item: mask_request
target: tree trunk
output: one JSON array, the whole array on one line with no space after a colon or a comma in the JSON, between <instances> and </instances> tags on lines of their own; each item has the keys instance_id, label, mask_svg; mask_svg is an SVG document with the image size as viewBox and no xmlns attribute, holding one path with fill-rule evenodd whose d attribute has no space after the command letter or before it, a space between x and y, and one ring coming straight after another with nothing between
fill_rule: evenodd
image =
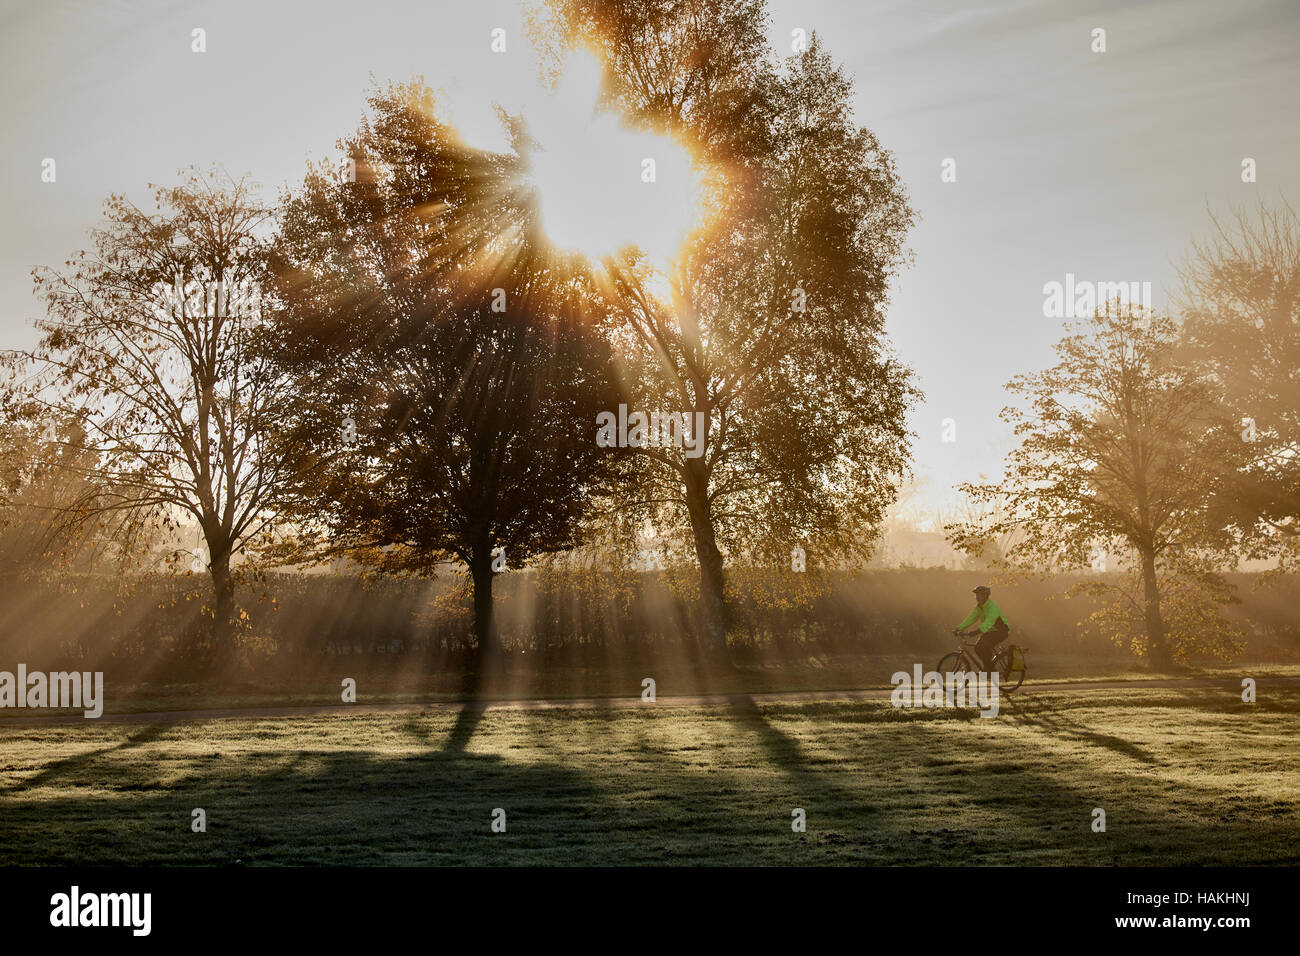
<instances>
[{"instance_id":1,"label":"tree trunk","mask_svg":"<svg viewBox=\"0 0 1300 956\"><path fill-rule=\"evenodd\" d=\"M1148 641L1148 658L1152 667L1167 669L1173 664L1172 657L1168 646L1161 612L1159 588L1156 573L1154 552L1144 548L1141 553L1145 606L1145 623Z\"/></svg>"},{"instance_id":2,"label":"tree trunk","mask_svg":"<svg viewBox=\"0 0 1300 956\"><path fill-rule=\"evenodd\" d=\"M236 647L235 604L235 586L230 567L230 555L213 553L209 566L214 595L214 614L212 626L212 641L214 657L219 661L228 661L233 659Z\"/></svg>"},{"instance_id":3,"label":"tree trunk","mask_svg":"<svg viewBox=\"0 0 1300 956\"><path fill-rule=\"evenodd\" d=\"M705 649L709 657L719 662L729 661L726 642L727 624L723 559L717 544L708 496L707 479L700 469L691 468L687 476L687 502L701 578L700 583L701 612L705 630Z\"/></svg>"},{"instance_id":4,"label":"tree trunk","mask_svg":"<svg viewBox=\"0 0 1300 956\"><path fill-rule=\"evenodd\" d=\"M475 548L470 565L473 590L474 630L476 644L475 665L480 677L498 672L503 666L503 654L493 626L493 586L495 573L492 569L492 555L490 547Z\"/></svg>"},{"instance_id":5,"label":"tree trunk","mask_svg":"<svg viewBox=\"0 0 1300 956\"><path fill-rule=\"evenodd\" d=\"M473 590L474 632L476 645L471 666L464 676L463 691L469 698L459 711L446 745L448 752L463 752L474 734L483 714L485 705L478 702L492 693L491 682L502 674L504 669L504 657L493 626L493 605L492 592L494 575L490 545L480 545L473 549L469 563Z\"/></svg>"}]
</instances>

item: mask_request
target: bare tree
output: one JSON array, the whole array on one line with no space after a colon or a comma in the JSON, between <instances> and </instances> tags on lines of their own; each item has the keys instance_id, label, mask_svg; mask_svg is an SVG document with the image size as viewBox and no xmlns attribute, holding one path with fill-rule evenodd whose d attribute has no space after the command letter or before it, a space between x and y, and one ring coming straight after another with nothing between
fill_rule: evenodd
<instances>
[{"instance_id":1,"label":"bare tree","mask_svg":"<svg viewBox=\"0 0 1300 956\"><path fill-rule=\"evenodd\" d=\"M307 465L277 439L284 398L282 383L253 349L262 327L263 228L269 216L246 179L190 169L179 186L153 187L157 210L149 213L117 194L105 201L106 223L92 232L92 250L75 253L62 271L40 268L32 274L49 310L36 349L8 355L10 364L22 374L11 386L32 417L60 416L76 424L66 439L75 446L61 461L95 479L63 512L63 520L75 523L142 508L172 527L193 520L207 548L194 559L211 577L213 601L202 610L211 618L215 651L223 656L233 648L237 619L233 562L274 519L274 492L289 471Z\"/></svg>"}]
</instances>

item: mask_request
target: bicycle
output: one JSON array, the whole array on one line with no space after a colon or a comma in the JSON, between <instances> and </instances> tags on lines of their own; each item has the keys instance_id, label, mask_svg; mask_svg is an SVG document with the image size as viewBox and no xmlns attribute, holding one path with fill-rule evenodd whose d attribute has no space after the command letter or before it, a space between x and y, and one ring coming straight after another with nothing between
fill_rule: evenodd
<instances>
[{"instance_id":1,"label":"bicycle","mask_svg":"<svg viewBox=\"0 0 1300 956\"><path fill-rule=\"evenodd\" d=\"M1023 658L1027 650L1012 644L1005 644L994 652L992 663L999 676L999 689L1001 693L1012 693L1021 686L1028 671ZM943 657L935 669L941 674L973 672L978 673L984 671L984 666L975 652L976 642L966 643L962 642L955 651ZM954 636L974 636L958 631L953 631ZM1019 652L1019 668L1012 670Z\"/></svg>"}]
</instances>

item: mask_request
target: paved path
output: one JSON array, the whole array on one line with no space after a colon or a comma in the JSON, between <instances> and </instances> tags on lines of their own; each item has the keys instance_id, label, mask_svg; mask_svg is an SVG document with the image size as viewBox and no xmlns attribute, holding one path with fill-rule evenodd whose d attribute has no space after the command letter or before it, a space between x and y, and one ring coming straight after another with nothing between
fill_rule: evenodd
<instances>
[{"instance_id":1,"label":"paved path","mask_svg":"<svg viewBox=\"0 0 1300 956\"><path fill-rule=\"evenodd\" d=\"M716 706L740 703L796 703L889 698L893 688L876 688L863 690L742 693L707 695L660 696L655 703L642 702L641 697L540 699L418 702L385 704L345 704L149 712L102 715L94 723L165 724L222 719L251 719L394 713L456 712L466 708L504 710L543 710L583 708L684 707ZM1240 694L1241 678L1170 678L1133 680L1026 683L1015 695L1019 697L1045 693L1155 689L1221 689ZM0 718L0 728L86 724L86 717L62 716ZM1300 677L1275 677L1259 679L1259 687L1300 685Z\"/></svg>"}]
</instances>

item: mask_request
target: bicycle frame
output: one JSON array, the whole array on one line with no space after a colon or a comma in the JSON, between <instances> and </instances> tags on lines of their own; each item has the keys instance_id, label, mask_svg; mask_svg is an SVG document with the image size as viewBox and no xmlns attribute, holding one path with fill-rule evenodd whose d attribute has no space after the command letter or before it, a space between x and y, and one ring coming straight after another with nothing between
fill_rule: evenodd
<instances>
[{"instance_id":1,"label":"bicycle frame","mask_svg":"<svg viewBox=\"0 0 1300 956\"><path fill-rule=\"evenodd\" d=\"M954 651L969 668L976 671L983 671L986 665L979 659L975 649L979 642L961 642ZM999 647L994 651L993 659L990 663L994 669L1004 674L1010 672L1010 660L1006 660L1007 667L996 667L1000 659L1008 649L1009 645L1005 647Z\"/></svg>"},{"instance_id":2,"label":"bicycle frame","mask_svg":"<svg viewBox=\"0 0 1300 956\"><path fill-rule=\"evenodd\" d=\"M1005 692L1010 693L1018 689L1024 681L1027 669L1023 666L1015 670L1011 669L1014 659L1013 644L1007 643L994 650L991 661L986 664L981 661L976 651L979 642L963 642L959 643L954 651L940 660L937 669L943 672L950 672L960 668L966 671L977 673L998 673L1002 681L1010 683ZM955 662L945 666L945 661L955 657ZM967 637L965 633L959 637Z\"/></svg>"},{"instance_id":3,"label":"bicycle frame","mask_svg":"<svg viewBox=\"0 0 1300 956\"><path fill-rule=\"evenodd\" d=\"M954 651L959 655L963 662L971 666L973 670L978 670L982 669L984 665L979 659L974 649L977 647L977 642L961 642Z\"/></svg>"}]
</instances>

